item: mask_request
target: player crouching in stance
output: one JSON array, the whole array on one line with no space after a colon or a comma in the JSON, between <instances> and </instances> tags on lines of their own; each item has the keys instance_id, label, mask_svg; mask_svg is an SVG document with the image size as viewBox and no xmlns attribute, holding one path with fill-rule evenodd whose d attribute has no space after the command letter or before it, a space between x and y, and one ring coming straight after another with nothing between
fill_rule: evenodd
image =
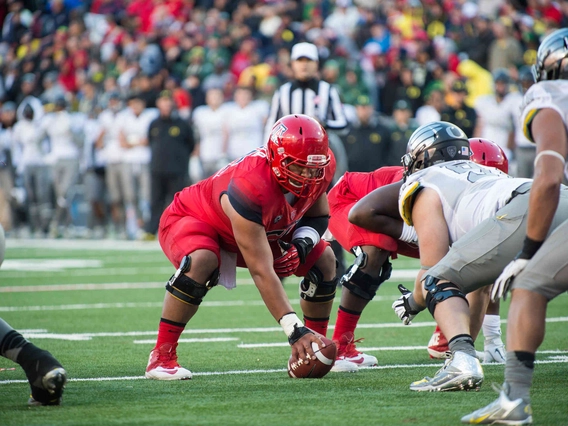
<instances>
[{"instance_id":1,"label":"player crouching in stance","mask_svg":"<svg viewBox=\"0 0 568 426\"><path fill-rule=\"evenodd\" d=\"M269 311L282 327L292 348L292 358L306 362L315 358L311 343L325 346L314 332L326 334L337 281L335 257L328 243L320 239L328 224L329 210L326 193L335 171L335 161L328 147L328 137L322 126L315 119L299 114L282 117L273 127L267 145L231 163L212 177L182 190L162 215L159 231L159 241L166 256L178 269L166 285L166 292L156 345L151 353L145 374L147 378L162 380L191 379L192 373L178 364L176 350L179 338L186 325L196 312L207 292L218 283L229 289L235 287L236 266L247 267ZM293 310L279 278L292 275L304 277L300 285L301 306L305 323L301 321Z\"/></svg>"},{"instance_id":2,"label":"player crouching in stance","mask_svg":"<svg viewBox=\"0 0 568 426\"><path fill-rule=\"evenodd\" d=\"M64 387L66 383L66 372L58 361L47 351L39 348L27 340L18 332L0 318L0 355L17 363L23 368L30 385L31 393L28 403L30 405L60 405ZM3 229L0 224L0 266L4 259L5 242Z\"/></svg>"},{"instance_id":3,"label":"player crouching in stance","mask_svg":"<svg viewBox=\"0 0 568 426\"><path fill-rule=\"evenodd\" d=\"M486 406L462 418L462 422L468 424L496 424L519 425L532 423L530 392L534 371L535 355L544 338L547 306L550 301L568 290L568 218L559 219L559 212L568 210L565 198L568 189L561 185L563 175L568 176L565 165L568 152L568 107L567 103L568 85L568 29L564 28L553 32L544 39L538 49L536 64L532 67L536 83L525 93L522 115L525 135L536 144L534 179L529 200L527 224L522 247L515 258L506 267L495 283L492 293L493 298L505 297L509 289L513 290L508 317L505 380L498 399Z\"/></svg>"},{"instance_id":4,"label":"player crouching in stance","mask_svg":"<svg viewBox=\"0 0 568 426\"><path fill-rule=\"evenodd\" d=\"M430 128L419 128L416 132L420 137L411 144L411 149L404 162L408 175L399 195L399 210L406 223L414 226L418 236L422 269L416 277L414 292L405 292L393 305L396 314L406 324L423 309L428 308L448 340L451 357L435 375L412 383L409 389L417 391L443 391L477 389L484 379L483 371L477 359L470 330L470 309L465 295L494 283L503 269L522 247L527 221L528 204L532 180L513 178L492 168L484 167L467 160L449 161L463 147L438 142L439 135L453 134L457 129L434 126ZM560 204L553 222L553 228L568 218L568 191L560 191Z\"/></svg>"},{"instance_id":5,"label":"player crouching in stance","mask_svg":"<svg viewBox=\"0 0 568 426\"><path fill-rule=\"evenodd\" d=\"M381 168L369 173L346 172L328 194L331 215L329 223L329 230L333 236L345 250L352 251L356 256L354 263L342 278L342 293L332 340L336 342L338 349L338 361L347 361L361 367L377 365L377 357L357 351L356 344L361 339L355 340L354 333L363 310L374 297L381 284L390 278L392 267L388 257L396 258L397 252L412 257L418 258L418 246L405 243L382 233L373 232L350 223L348 217L350 210L358 201L377 188L403 180L403 168L399 166ZM413 241L414 230L406 225L409 243ZM331 370L337 371L346 364L338 363ZM400 219L394 223L402 229L403 223ZM391 203L396 207L397 193Z\"/></svg>"},{"instance_id":6,"label":"player crouching in stance","mask_svg":"<svg viewBox=\"0 0 568 426\"><path fill-rule=\"evenodd\" d=\"M398 194L403 183L404 167L382 167L370 173L346 173L328 194L331 214L329 226L331 233L344 249L355 252L357 258L342 279L343 288L333 338L339 345L338 357L361 366L375 365L377 361L375 357L357 351L354 338L355 328L363 310L375 294L379 286L389 278L391 267L389 255L395 260L397 253L414 258L419 258L416 233L414 228L404 223L398 209ZM471 160L478 164L496 168L506 173L508 169L508 162L503 151L497 144L485 139L470 139ZM495 362L494 351L505 351L500 336L498 305L496 315L486 314L483 320L483 327L485 338L485 362ZM431 357L448 358L449 349L447 341L437 326L434 336L437 337L435 346L430 342L428 349ZM479 314L471 317L472 336L476 337L479 330L482 314L487 301L487 295L482 299L472 293L472 306L479 306ZM375 190L389 185L388 193L381 189L379 198L369 194ZM446 142L455 138L450 133L443 137L437 142ZM497 327L489 327L497 320Z\"/></svg>"}]
</instances>

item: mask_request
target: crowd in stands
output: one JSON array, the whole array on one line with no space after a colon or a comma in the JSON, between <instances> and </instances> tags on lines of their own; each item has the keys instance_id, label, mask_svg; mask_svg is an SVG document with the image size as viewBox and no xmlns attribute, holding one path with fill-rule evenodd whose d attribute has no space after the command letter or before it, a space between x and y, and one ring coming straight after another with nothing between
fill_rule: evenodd
<instances>
[{"instance_id":1,"label":"crowd in stands","mask_svg":"<svg viewBox=\"0 0 568 426\"><path fill-rule=\"evenodd\" d=\"M387 164L397 164L412 130L425 122L442 119L455 122L471 137L488 137L505 148L518 175L531 176L529 165L533 149L520 130L518 120L523 93L533 80L530 71L540 39L552 29L568 26L568 1L532 0L263 0L8 0L0 4L0 221L10 236L79 236L139 238L149 217L150 186L146 177L151 151L147 141L151 123L161 114L155 104L165 89L173 101L177 117L186 121L197 139L188 167L188 180L196 182L264 142L264 125L274 91L291 77L290 50L295 43L307 41L317 46L321 78L337 87L352 127L342 137L352 171L368 171ZM370 118L374 116L385 130L383 139L370 135L371 144L383 143L383 157L369 162L370 151L354 135ZM113 164L128 164L128 173L108 173ZM111 212L111 203L122 203L122 215Z\"/></svg>"}]
</instances>

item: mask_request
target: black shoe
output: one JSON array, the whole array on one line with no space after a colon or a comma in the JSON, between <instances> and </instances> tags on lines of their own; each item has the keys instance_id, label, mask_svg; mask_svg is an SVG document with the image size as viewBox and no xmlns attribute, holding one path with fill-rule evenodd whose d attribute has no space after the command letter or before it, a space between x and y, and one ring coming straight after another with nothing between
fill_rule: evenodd
<instances>
[{"instance_id":1,"label":"black shoe","mask_svg":"<svg viewBox=\"0 0 568 426\"><path fill-rule=\"evenodd\" d=\"M66 371L58 361L47 351L34 347L26 353L20 353L19 358L26 358L19 363L24 369L31 388L31 394L28 405L59 405L61 402L63 391L67 380Z\"/></svg>"}]
</instances>

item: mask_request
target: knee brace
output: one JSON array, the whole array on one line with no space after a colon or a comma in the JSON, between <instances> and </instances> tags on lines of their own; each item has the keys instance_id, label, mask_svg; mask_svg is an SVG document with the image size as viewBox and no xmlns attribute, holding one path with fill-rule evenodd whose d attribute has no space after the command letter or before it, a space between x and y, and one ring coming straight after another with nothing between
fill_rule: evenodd
<instances>
[{"instance_id":1,"label":"knee brace","mask_svg":"<svg viewBox=\"0 0 568 426\"><path fill-rule=\"evenodd\" d=\"M189 271L191 266L191 256L185 256L182 260L178 269L166 284L165 288L174 298L186 304L198 306L201 304L203 298L211 288L218 284L219 278L219 268L215 269L205 284L198 283L184 274Z\"/></svg>"},{"instance_id":2,"label":"knee brace","mask_svg":"<svg viewBox=\"0 0 568 426\"><path fill-rule=\"evenodd\" d=\"M379 277L375 278L366 273L361 271L361 268L365 266L366 260L366 254L362 252L355 260L353 265L348 270L341 280L342 285L348 289L352 293L365 300L372 300L381 284L390 278L392 271L392 264L387 260L382 266L380 272Z\"/></svg>"},{"instance_id":3,"label":"knee brace","mask_svg":"<svg viewBox=\"0 0 568 426\"><path fill-rule=\"evenodd\" d=\"M438 285L439 279L432 276L427 276L424 283L424 287L427 292L426 297L426 303L431 314L433 315L437 304L452 297L459 297L466 301L469 304L463 292L455 287L457 286L450 282L439 284Z\"/></svg>"},{"instance_id":4,"label":"knee brace","mask_svg":"<svg viewBox=\"0 0 568 426\"><path fill-rule=\"evenodd\" d=\"M309 270L307 275L304 277L300 283L300 297L308 302L321 303L329 302L334 299L336 289L338 281L337 277L330 281L323 281L323 273L315 266Z\"/></svg>"}]
</instances>

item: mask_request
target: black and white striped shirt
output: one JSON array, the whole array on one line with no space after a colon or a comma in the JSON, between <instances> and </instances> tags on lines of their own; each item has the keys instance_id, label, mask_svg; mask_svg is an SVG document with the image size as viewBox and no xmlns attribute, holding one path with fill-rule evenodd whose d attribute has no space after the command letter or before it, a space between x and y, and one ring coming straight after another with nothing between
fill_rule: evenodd
<instances>
[{"instance_id":1,"label":"black and white striped shirt","mask_svg":"<svg viewBox=\"0 0 568 426\"><path fill-rule=\"evenodd\" d=\"M301 82L296 80L283 84L274 94L272 101L269 115L266 123L265 132L265 136L269 135L273 125L277 120L286 115L293 114L304 114L318 119L324 126L328 130L341 130L347 127L348 123L337 89L326 82L322 80L313 79L306 82Z\"/></svg>"}]
</instances>

